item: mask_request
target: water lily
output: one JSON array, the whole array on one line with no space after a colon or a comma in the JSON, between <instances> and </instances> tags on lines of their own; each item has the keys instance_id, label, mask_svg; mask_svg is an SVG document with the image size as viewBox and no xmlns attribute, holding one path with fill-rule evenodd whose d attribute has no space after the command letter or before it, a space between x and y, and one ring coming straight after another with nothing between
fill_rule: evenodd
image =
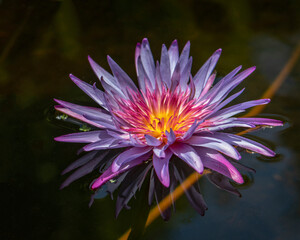
<instances>
[{"instance_id":1,"label":"water lily","mask_svg":"<svg viewBox=\"0 0 300 240\"><path fill-rule=\"evenodd\" d=\"M252 67L240 72L241 66L237 67L214 84L216 75L213 71L221 53L221 49L216 50L193 77L191 73L192 59L189 55L190 49L190 43L186 43L180 55L177 40L173 41L170 47L162 46L160 61L155 62L153 58L148 40L144 39L136 45L135 62L138 84L138 88L130 77L108 56L107 58L112 74L105 70L89 57L88 59L104 90L97 89L96 83L91 85L70 74L72 81L99 105L99 108L79 105L55 99L58 104L55 108L71 117L81 120L92 127L92 131L72 133L55 138L56 141L86 143L82 151L91 152L74 163L64 172L78 168L77 173L67 180L63 186L67 185L72 181L96 168L105 169L102 173L91 185L91 189L96 190L109 181L131 171L146 163L150 163L141 170L141 180L148 171L152 170L164 188L170 188L171 179L174 174L177 180L186 175L180 175L180 169L171 167L173 159L181 159L184 165L201 174L206 169L210 169L239 184L243 183L243 177L237 169L235 164L241 157L237 147L242 148L268 156L275 156L274 152L262 144L241 136L236 135L233 129L240 128L253 128L257 126L282 126L282 121L265 118L256 118L236 117L236 115L245 112L248 108L269 103L269 99L252 100L227 107L227 105L242 93L243 89L229 96L233 89L254 71L256 67ZM122 149L121 154L109 154L103 150Z\"/></svg>"}]
</instances>

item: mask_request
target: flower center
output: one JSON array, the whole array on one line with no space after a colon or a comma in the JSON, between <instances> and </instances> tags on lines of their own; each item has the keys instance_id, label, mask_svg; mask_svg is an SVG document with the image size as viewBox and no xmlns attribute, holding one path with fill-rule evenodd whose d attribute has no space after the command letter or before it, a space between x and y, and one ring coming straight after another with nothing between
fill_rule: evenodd
<instances>
[{"instance_id":1,"label":"flower center","mask_svg":"<svg viewBox=\"0 0 300 240\"><path fill-rule=\"evenodd\" d=\"M188 99L190 95L189 91L180 91L180 90L171 92L168 90L163 89L162 92L152 92L148 91L144 94L136 93L132 93L129 99L116 99L119 107L113 111L119 120L122 129L132 134L137 134L140 139L144 139L144 135L147 134L152 136L162 141L166 140L166 131L170 132L171 128L177 137L182 136L194 122L196 118L199 121L205 112L203 104L195 104L195 100Z\"/></svg>"}]
</instances>

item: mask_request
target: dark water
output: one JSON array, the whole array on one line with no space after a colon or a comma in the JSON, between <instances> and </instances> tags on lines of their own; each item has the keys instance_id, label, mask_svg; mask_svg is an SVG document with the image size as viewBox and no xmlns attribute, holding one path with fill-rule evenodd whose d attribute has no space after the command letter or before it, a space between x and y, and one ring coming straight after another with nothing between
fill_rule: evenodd
<instances>
[{"instance_id":1,"label":"dark water","mask_svg":"<svg viewBox=\"0 0 300 240\"><path fill-rule=\"evenodd\" d=\"M53 119L53 97L79 103L91 104L91 100L80 91L67 77L70 72L88 82L95 82L96 78L90 68L86 56L90 55L107 70L106 55L113 57L134 80L135 73L133 57L136 42L145 37L149 39L155 58L159 58L161 43L169 44L176 38L182 48L186 41L191 40L191 54L194 58L193 74L217 48L223 48L223 53L217 67L219 77L241 64L245 67L256 65L258 70L242 84L247 90L238 101L259 98L278 74L291 55L300 38L299 23L300 2L295 0L215 1L126 1L122 0L112 1L58 1L0 0L0 77L1 141L2 153L0 169L1 197L1 218L0 239L117 239L131 226L141 221L138 207L141 195L131 201L132 210L123 210L117 220L114 216L114 202L109 197L97 200L89 210L88 205L90 198L89 183L98 173L87 176L60 192L59 187L65 177L60 176L60 172L70 163L76 159L77 144L55 143L52 138L72 131ZM300 76L299 61L263 113L272 113L286 120L285 127L268 129L251 134L260 138L279 155L274 159L265 159L249 154L244 154L242 162L256 169L257 173L249 177L249 185L241 187L242 199L214 187L201 178L200 184L209 209L204 217L199 216L182 196L176 203L176 212L168 223L158 219L146 229L142 239L296 239L300 234L300 160L299 156Z\"/></svg>"}]
</instances>

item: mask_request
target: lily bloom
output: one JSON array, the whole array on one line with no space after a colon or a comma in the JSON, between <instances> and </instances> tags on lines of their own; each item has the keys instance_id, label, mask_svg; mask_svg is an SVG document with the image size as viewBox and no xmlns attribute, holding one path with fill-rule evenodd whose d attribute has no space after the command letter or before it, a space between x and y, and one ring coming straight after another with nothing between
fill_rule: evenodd
<instances>
[{"instance_id":1,"label":"lily bloom","mask_svg":"<svg viewBox=\"0 0 300 240\"><path fill-rule=\"evenodd\" d=\"M242 93L243 89L231 95L232 90L254 71L256 67L251 67L241 72L241 65L233 70L213 85L216 75L213 71L221 53L221 49L216 50L193 77L191 73L192 59L189 55L191 42L187 42L180 55L177 40L173 41L170 47L162 46L160 61L154 61L148 40L144 38L141 43L137 44L135 54L135 64L137 75L138 87L116 62L108 56L107 58L112 74L105 70L89 57L88 59L104 90L97 89L96 84L91 85L70 74L71 80L98 104L99 108L79 105L55 99L58 104L55 109L92 126L92 131L73 133L54 138L56 141L86 143L82 150L90 153L73 163L65 172L78 168L75 173L63 184L63 188L79 177L97 168L104 172L92 182L91 189L96 190L111 180L133 174L133 169L141 168L140 175L141 184L147 173L151 170L151 178L155 178L160 187L169 189L172 184L172 178L181 181L187 174L181 174L181 168L188 168L201 174L206 168L239 184L244 182L243 178L236 166L241 157L237 147L242 148L271 157L275 155L273 151L260 143L235 134L234 128L253 128L257 126L282 126L282 121L265 118L248 118L235 116L252 107L269 103L270 99L253 100L230 106L226 106ZM105 150L122 149L116 154L109 154ZM172 166L179 158L183 162L176 167ZM126 206L127 200L120 205ZM136 182L135 187L140 186Z\"/></svg>"}]
</instances>

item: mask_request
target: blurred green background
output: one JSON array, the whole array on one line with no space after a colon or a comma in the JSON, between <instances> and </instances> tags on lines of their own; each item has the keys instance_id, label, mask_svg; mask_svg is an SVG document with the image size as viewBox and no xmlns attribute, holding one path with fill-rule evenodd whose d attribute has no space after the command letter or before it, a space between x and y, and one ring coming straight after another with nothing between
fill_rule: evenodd
<instances>
[{"instance_id":1,"label":"blurred green background","mask_svg":"<svg viewBox=\"0 0 300 240\"><path fill-rule=\"evenodd\" d=\"M92 101L67 77L70 72L90 83L97 81L87 61L88 54L105 69L109 69L105 59L108 54L136 81L134 65L134 51L136 43L146 36L149 40L155 59L159 59L162 42L168 44L178 38L180 49L190 39L193 59L193 75L216 49L223 48L223 53L216 68L219 76L223 76L241 63L245 68L256 65L258 69L241 85L247 88L238 101L259 98L276 77L293 52L300 39L300 2L295 0L237 0L185 1L173 0L131 1L127 0L105 1L64 0L58 1L0 0L0 117L2 155L0 164L1 212L0 239L117 239L130 227L140 221L137 207L140 196L131 201L132 210L123 210L117 220L114 216L114 202L108 197L96 201L92 207L88 208L90 196L89 183L99 173L94 173L74 183L60 192L59 187L65 178L59 174L67 165L76 159L77 144L55 143L52 138L75 130L73 126L68 129L55 120L53 97L92 106ZM299 159L300 87L299 61L264 112L273 114L287 122L283 128L268 129L252 134L263 139L266 144L276 150L278 156L274 159L266 159L252 155L243 155L242 162L257 170L257 174L249 176L249 184L240 188L243 197L240 199L212 186L204 178L200 181L203 194L209 209L204 217L199 216L183 197L176 202L176 212L168 223L158 218L144 233L143 239L296 239L300 234L300 163Z\"/></svg>"}]
</instances>

